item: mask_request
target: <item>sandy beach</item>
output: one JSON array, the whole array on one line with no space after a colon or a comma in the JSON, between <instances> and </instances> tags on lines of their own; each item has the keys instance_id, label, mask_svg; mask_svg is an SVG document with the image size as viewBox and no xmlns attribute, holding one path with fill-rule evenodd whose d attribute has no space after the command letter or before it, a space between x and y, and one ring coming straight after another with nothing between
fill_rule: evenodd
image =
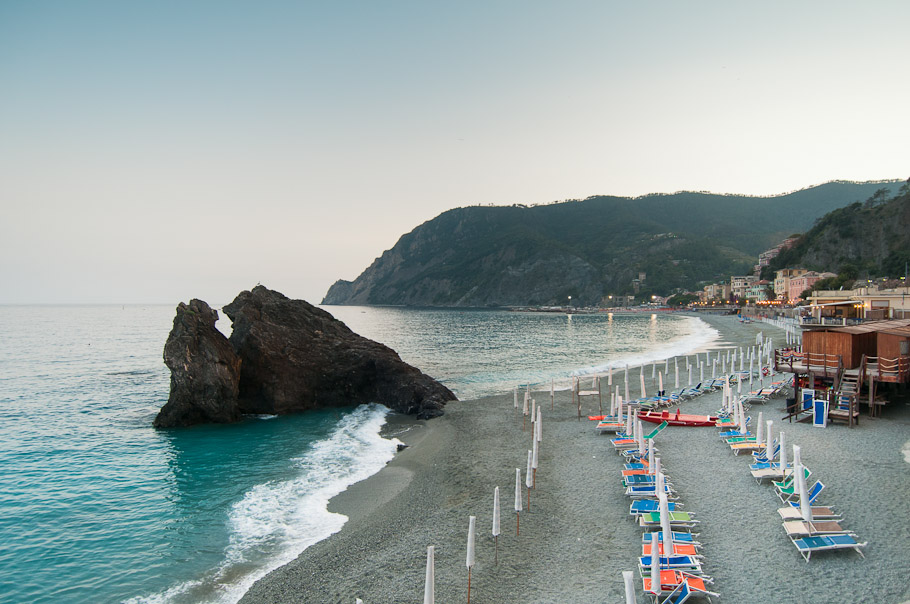
<instances>
[{"instance_id":1,"label":"sandy beach","mask_svg":"<svg viewBox=\"0 0 910 604\"><path fill-rule=\"evenodd\" d=\"M561 391L551 410L549 392L534 396L543 407L543 436L537 480L529 508L522 512L518 536L513 508L515 468L524 469L532 436L513 407L513 394L448 404L444 417L428 421L391 416L386 432L410 445L381 471L332 500L330 510L350 517L342 531L304 551L297 559L257 582L243 598L244 603L306 602L351 604L359 597L367 604L422 601L427 545L435 545L437 602L467 601L465 550L469 515L477 516L477 558L472 574L472 603L624 602L621 570L635 570L638 602L651 601L642 592L637 567L642 531L628 514L629 501L619 484L622 459L588 419L578 420L568 391ZM723 601L743 603L910 602L910 405L904 402L887 405L880 418L868 418L864 405L860 425L851 429L839 423L820 430L806 423L782 423L784 398L751 408L754 420L760 411L787 435L787 443L801 445L803 461L826 486L818 501L844 515L843 525L868 543L864 559L851 551L823 553L806 563L783 531L773 486L757 484L749 473L750 455L734 456L712 428L667 428L656 439L664 469L688 511L697 513L705 567ZM783 332L764 323L741 324L731 317L704 317L721 334L716 347L752 345L759 330L783 343ZM717 391L683 403L683 412L714 413L720 406L721 394ZM499 485L502 502L502 532L498 545L498 566L495 562L492 533L493 491ZM638 393L638 371L630 372L632 394ZM586 404L585 413L597 412L596 402Z\"/></svg>"}]
</instances>

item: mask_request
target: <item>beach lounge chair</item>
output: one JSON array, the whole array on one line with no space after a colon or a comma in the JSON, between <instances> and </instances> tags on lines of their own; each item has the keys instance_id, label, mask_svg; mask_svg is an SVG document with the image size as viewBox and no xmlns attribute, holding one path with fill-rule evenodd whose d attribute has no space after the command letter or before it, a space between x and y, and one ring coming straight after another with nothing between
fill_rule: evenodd
<instances>
[{"instance_id":1,"label":"beach lounge chair","mask_svg":"<svg viewBox=\"0 0 910 604\"><path fill-rule=\"evenodd\" d=\"M817 481L809 490L807 503L811 506L815 501L820 493L824 489L824 485L821 481ZM792 507L799 508L799 501L798 496L794 499L789 499L783 500Z\"/></svg>"},{"instance_id":2,"label":"beach lounge chair","mask_svg":"<svg viewBox=\"0 0 910 604\"><path fill-rule=\"evenodd\" d=\"M710 596L714 596L719 597L719 594L713 592L696 590L690 587L688 583L684 581L677 585L663 600L659 600L659 604L682 604L687 601L693 596L701 596L706 597L710 602Z\"/></svg>"},{"instance_id":3,"label":"beach lounge chair","mask_svg":"<svg viewBox=\"0 0 910 604\"><path fill-rule=\"evenodd\" d=\"M798 520L787 520L783 522L783 526L788 536L793 537L822 535L841 534L854 534L850 531L843 529L837 521L833 520L814 520L810 523L800 519Z\"/></svg>"},{"instance_id":4,"label":"beach lounge chair","mask_svg":"<svg viewBox=\"0 0 910 604\"><path fill-rule=\"evenodd\" d=\"M699 534L686 531L678 531L672 530L672 536L674 543L683 543L692 544L700 547L701 543L695 539ZM648 531L642 534L642 544L650 544L652 532ZM657 531L659 543L663 541L663 531Z\"/></svg>"},{"instance_id":5,"label":"beach lounge chair","mask_svg":"<svg viewBox=\"0 0 910 604\"><path fill-rule=\"evenodd\" d=\"M813 518L819 520L838 520L842 517L834 512L833 508L826 506L811 506ZM801 518L801 510L797 507L788 506L783 508L779 508L778 512L782 519L787 520L797 520Z\"/></svg>"},{"instance_id":6,"label":"beach lounge chair","mask_svg":"<svg viewBox=\"0 0 910 604\"><path fill-rule=\"evenodd\" d=\"M656 484L648 484L646 485L631 485L626 488L625 494L633 499L648 498L652 499L656 497ZM664 484L664 491L671 499L676 498L675 492L669 483L665 481Z\"/></svg>"},{"instance_id":7,"label":"beach lounge chair","mask_svg":"<svg viewBox=\"0 0 910 604\"><path fill-rule=\"evenodd\" d=\"M814 552L844 549L852 549L865 558L861 548L866 546L868 542L858 543L854 535L820 535L811 537L792 538L791 540L808 563L811 556Z\"/></svg>"},{"instance_id":8,"label":"beach lounge chair","mask_svg":"<svg viewBox=\"0 0 910 604\"><path fill-rule=\"evenodd\" d=\"M695 543L681 542L674 542L672 545L672 554L677 555L697 555L697 547ZM650 555L652 546L650 543L642 544L642 556L646 555ZM659 543L659 555L662 556L666 555L662 539Z\"/></svg>"},{"instance_id":9,"label":"beach lounge chair","mask_svg":"<svg viewBox=\"0 0 910 604\"><path fill-rule=\"evenodd\" d=\"M657 512L659 511L658 500L654 499L637 499L630 504L630 515L634 516L638 516L643 513ZM673 502L668 502L669 512L677 511L682 505L681 503Z\"/></svg>"},{"instance_id":10,"label":"beach lounge chair","mask_svg":"<svg viewBox=\"0 0 910 604\"><path fill-rule=\"evenodd\" d=\"M785 470L781 470L779 463L765 463L763 464L752 464L754 466L760 465L767 466L756 469L752 469L750 473L760 485L765 479L776 480L780 480L785 478L788 474L792 473L792 467L789 463Z\"/></svg>"},{"instance_id":11,"label":"beach lounge chair","mask_svg":"<svg viewBox=\"0 0 910 604\"><path fill-rule=\"evenodd\" d=\"M702 568L700 560L697 556L683 555L671 555L669 556L660 556L659 565L661 569L679 570L695 574L701 574ZM639 557L640 573L643 576L650 576L651 558L650 554Z\"/></svg>"},{"instance_id":12,"label":"beach lounge chair","mask_svg":"<svg viewBox=\"0 0 910 604\"><path fill-rule=\"evenodd\" d=\"M796 496L796 485L793 474L791 473L781 481L772 481L772 483L782 501L786 501L791 499ZM811 471L807 467L803 466L804 477L807 478L811 475Z\"/></svg>"},{"instance_id":13,"label":"beach lounge chair","mask_svg":"<svg viewBox=\"0 0 910 604\"><path fill-rule=\"evenodd\" d=\"M694 517L694 514L690 512L680 511L670 511L670 526L674 528L690 528L699 523ZM660 512L646 512L639 515L639 524L641 527L654 528L660 528Z\"/></svg>"},{"instance_id":14,"label":"beach lounge chair","mask_svg":"<svg viewBox=\"0 0 910 604\"><path fill-rule=\"evenodd\" d=\"M660 571L661 592L657 595L666 597L675 592L680 583L685 583L690 593L706 596L718 596L720 595L709 591L706 586L712 582L710 578L690 574L682 571L672 570ZM651 576L643 577L643 589L645 593L651 593Z\"/></svg>"}]
</instances>

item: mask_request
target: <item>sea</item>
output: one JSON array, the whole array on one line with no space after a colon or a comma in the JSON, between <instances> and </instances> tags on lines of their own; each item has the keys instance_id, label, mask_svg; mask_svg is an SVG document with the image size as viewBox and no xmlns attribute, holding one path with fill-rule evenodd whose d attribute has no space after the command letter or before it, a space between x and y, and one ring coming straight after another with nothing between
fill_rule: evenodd
<instances>
[{"instance_id":1,"label":"sea","mask_svg":"<svg viewBox=\"0 0 910 604\"><path fill-rule=\"evenodd\" d=\"M381 433L389 410L377 403L289 416L251 416L238 423L167 430L152 429L152 420L169 395L169 374L161 355L176 312L173 306L0 306L0 602L234 603L263 575L295 558L301 551L341 529L347 518L326 510L329 499L379 470L395 455L398 440ZM699 318L666 313L593 314L369 307L326 307L356 332L392 347L405 360L444 383L463 400L511 391L519 385L551 383L566 389L571 378L641 364L708 347L718 334ZM228 335L231 323L223 316L218 327Z\"/></svg>"}]
</instances>

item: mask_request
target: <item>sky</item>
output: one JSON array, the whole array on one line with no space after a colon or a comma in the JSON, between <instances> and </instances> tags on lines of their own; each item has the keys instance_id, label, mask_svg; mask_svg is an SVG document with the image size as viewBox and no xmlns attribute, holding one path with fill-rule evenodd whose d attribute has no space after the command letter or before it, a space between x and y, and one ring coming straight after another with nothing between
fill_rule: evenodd
<instances>
[{"instance_id":1,"label":"sky","mask_svg":"<svg viewBox=\"0 0 910 604\"><path fill-rule=\"evenodd\" d=\"M335 279L353 280L402 235L451 208L473 205L536 204L603 194L629 196L685 190L772 195L834 180L906 179L910 174L910 81L908 77L910 4L904 0L863 2L595 1L245 1L3 0L0 14L0 303L174 303L199 298L220 306L258 283L317 304Z\"/></svg>"}]
</instances>

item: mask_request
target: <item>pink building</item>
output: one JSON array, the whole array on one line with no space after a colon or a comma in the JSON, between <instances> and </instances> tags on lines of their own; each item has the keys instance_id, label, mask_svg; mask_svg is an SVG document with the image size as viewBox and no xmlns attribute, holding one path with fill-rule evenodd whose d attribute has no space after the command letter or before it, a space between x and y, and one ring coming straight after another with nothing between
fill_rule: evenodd
<instances>
[{"instance_id":1,"label":"pink building","mask_svg":"<svg viewBox=\"0 0 910 604\"><path fill-rule=\"evenodd\" d=\"M821 279L836 276L834 273L819 273L810 271L798 276L790 277L789 282L789 300L792 302L802 299L802 293L806 290L811 288L815 283Z\"/></svg>"}]
</instances>

